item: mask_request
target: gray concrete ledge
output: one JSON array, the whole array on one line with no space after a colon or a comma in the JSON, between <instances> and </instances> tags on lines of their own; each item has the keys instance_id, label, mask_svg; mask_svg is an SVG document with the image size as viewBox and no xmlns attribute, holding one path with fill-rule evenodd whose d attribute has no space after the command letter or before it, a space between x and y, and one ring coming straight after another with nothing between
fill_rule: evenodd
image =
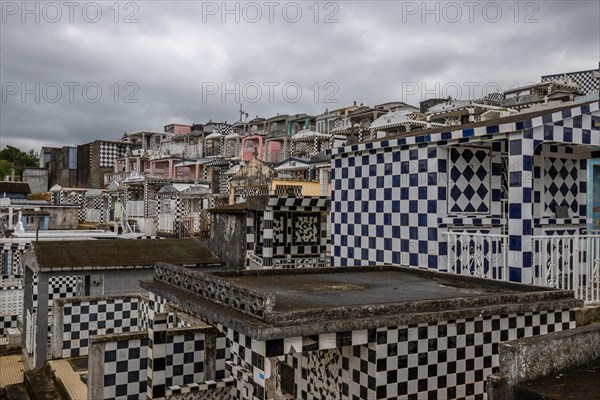
<instances>
[{"instance_id":1,"label":"gray concrete ledge","mask_svg":"<svg viewBox=\"0 0 600 400\"><path fill-rule=\"evenodd\" d=\"M90 346L96 344L112 342L129 340L144 339L148 338L148 331L137 331L135 332L127 332L108 334L90 336L89 340Z\"/></svg>"},{"instance_id":2,"label":"gray concrete ledge","mask_svg":"<svg viewBox=\"0 0 600 400\"><path fill-rule=\"evenodd\" d=\"M498 374L489 376L487 390L489 400L515 400L515 386L521 383L538 379L567 371L574 368L600 362L600 323L586 326L539 336L529 337L499 344L499 360L500 370Z\"/></svg>"}]
</instances>

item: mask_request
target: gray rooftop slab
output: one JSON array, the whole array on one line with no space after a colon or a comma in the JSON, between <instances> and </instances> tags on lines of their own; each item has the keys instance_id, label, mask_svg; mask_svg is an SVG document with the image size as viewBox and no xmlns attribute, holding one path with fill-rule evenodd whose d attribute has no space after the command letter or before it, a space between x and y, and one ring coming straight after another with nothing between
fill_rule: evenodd
<instances>
[{"instance_id":1,"label":"gray rooftop slab","mask_svg":"<svg viewBox=\"0 0 600 400\"><path fill-rule=\"evenodd\" d=\"M274 311L294 311L321 308L362 306L366 305L460 298L477 298L502 293L519 293L516 288L510 289L493 285L484 285L480 282L469 283L446 278L416 275L404 270L372 271L357 271L326 274L302 274L229 276L225 279L236 286L273 293L276 298Z\"/></svg>"},{"instance_id":2,"label":"gray rooftop slab","mask_svg":"<svg viewBox=\"0 0 600 400\"><path fill-rule=\"evenodd\" d=\"M568 291L435 272L404 267L362 267L291 270L273 270L203 273L166 265L163 269L164 275L156 277L162 268L158 265L153 281L142 282L141 286L180 306L191 313L232 328L260 340L391 326L395 326L494 315L522 313L536 311L574 308L583 304ZM264 314L258 315L246 312L257 299L264 302ZM214 290L224 290L221 295L214 296ZM202 293L210 293L208 298Z\"/></svg>"}]
</instances>

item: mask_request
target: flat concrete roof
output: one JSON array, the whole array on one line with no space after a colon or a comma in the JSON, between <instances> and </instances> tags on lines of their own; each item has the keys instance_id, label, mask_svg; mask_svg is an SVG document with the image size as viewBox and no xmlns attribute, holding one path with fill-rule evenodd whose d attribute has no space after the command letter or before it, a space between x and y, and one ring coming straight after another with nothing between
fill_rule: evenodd
<instances>
[{"instance_id":1,"label":"flat concrete roof","mask_svg":"<svg viewBox=\"0 0 600 400\"><path fill-rule=\"evenodd\" d=\"M33 242L32 247L37 260L37 265L40 270L67 269L83 269L93 267L152 266L158 262L166 262L178 265L213 265L221 263L220 259L213 254L206 246L194 239L143 239L121 240L100 239L89 241L47 241Z\"/></svg>"},{"instance_id":2,"label":"flat concrete roof","mask_svg":"<svg viewBox=\"0 0 600 400\"><path fill-rule=\"evenodd\" d=\"M25 238L33 240L37 237L41 240L70 240L76 238L90 239L103 238L118 238L117 234L111 231L97 230L41 230L38 232L34 231L16 232L12 233L13 238Z\"/></svg>"},{"instance_id":3,"label":"flat concrete roof","mask_svg":"<svg viewBox=\"0 0 600 400\"><path fill-rule=\"evenodd\" d=\"M227 281L239 287L270 292L276 296L274 311L294 311L321 308L361 306L377 304L460 298L473 298L502 293L519 293L515 288L504 288L482 285L476 282L470 284L440 277L433 279L429 276L416 275L404 270L393 269L385 271L356 271L325 274L321 273L236 276L226 277Z\"/></svg>"},{"instance_id":4,"label":"flat concrete roof","mask_svg":"<svg viewBox=\"0 0 600 400\"><path fill-rule=\"evenodd\" d=\"M448 274L399 266L332 268L201 273L171 266L162 267L158 265L154 281L142 281L141 286L181 306L189 312L222 324L260 340L266 340L388 326L395 326L481 316L520 313L546 309L563 309L581 306L583 302L575 299L572 292L493 280ZM249 311L257 302L264 305L262 312ZM215 288L224 293L213 295Z\"/></svg>"}]
</instances>

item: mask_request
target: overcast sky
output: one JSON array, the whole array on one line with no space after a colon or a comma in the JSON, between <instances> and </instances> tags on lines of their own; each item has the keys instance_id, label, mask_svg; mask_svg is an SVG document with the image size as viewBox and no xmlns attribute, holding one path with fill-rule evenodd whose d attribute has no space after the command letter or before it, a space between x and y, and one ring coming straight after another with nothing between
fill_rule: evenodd
<instances>
[{"instance_id":1,"label":"overcast sky","mask_svg":"<svg viewBox=\"0 0 600 400\"><path fill-rule=\"evenodd\" d=\"M0 106L0 146L15 145L24 149L81 144L97 139L117 140L127 130L162 130L167 123L201 123L210 120L237 121L240 102L250 117L302 113L316 114L351 104L354 100L369 105L398 100L416 104L425 98L450 96L463 99L538 81L541 75L598 68L600 56L600 1L566 1L430 2L424 7L422 1L245 2L155 1L115 2L26 2L1 0L0 45L0 76L2 95Z\"/></svg>"}]
</instances>

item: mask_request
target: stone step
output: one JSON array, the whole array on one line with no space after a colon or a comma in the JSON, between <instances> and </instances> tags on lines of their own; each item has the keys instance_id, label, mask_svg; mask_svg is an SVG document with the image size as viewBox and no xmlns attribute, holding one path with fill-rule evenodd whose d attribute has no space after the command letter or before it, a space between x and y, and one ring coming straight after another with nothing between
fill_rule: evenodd
<instances>
[{"instance_id":1,"label":"stone step","mask_svg":"<svg viewBox=\"0 0 600 400\"><path fill-rule=\"evenodd\" d=\"M24 381L29 397L33 400L63 400L51 376L49 368L46 367L41 369L29 370L24 373Z\"/></svg>"},{"instance_id":2,"label":"stone step","mask_svg":"<svg viewBox=\"0 0 600 400\"><path fill-rule=\"evenodd\" d=\"M9 385L5 387L5 394L7 400L31 400L31 399L23 383L15 384Z\"/></svg>"},{"instance_id":3,"label":"stone step","mask_svg":"<svg viewBox=\"0 0 600 400\"><path fill-rule=\"evenodd\" d=\"M73 366L65 359L60 359L56 360L47 361L55 383L63 397L68 400L87 400L87 386L81 379L81 375L73 369Z\"/></svg>"},{"instance_id":4,"label":"stone step","mask_svg":"<svg viewBox=\"0 0 600 400\"><path fill-rule=\"evenodd\" d=\"M576 368L560 374L553 375L536 380L517 385L515 389L515 399L538 400L600 400L600 364L591 366Z\"/></svg>"}]
</instances>

